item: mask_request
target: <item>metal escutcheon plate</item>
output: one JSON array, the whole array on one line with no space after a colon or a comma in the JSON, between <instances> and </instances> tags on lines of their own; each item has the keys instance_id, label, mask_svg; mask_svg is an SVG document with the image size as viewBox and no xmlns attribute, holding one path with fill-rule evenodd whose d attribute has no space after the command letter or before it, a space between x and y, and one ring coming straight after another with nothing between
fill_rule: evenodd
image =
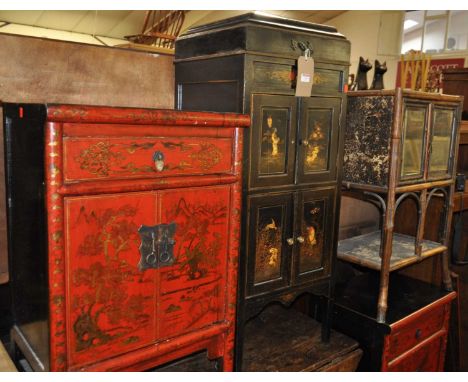
<instances>
[{"instance_id":1,"label":"metal escutcheon plate","mask_svg":"<svg viewBox=\"0 0 468 382\"><path fill-rule=\"evenodd\" d=\"M174 248L175 242L174 237L176 230L176 223L174 222L167 224L161 224L153 226L148 226L142 225L138 231L141 239L141 243L139 248L141 257L138 266L139 270L143 271L147 269L159 269L159 268L172 265L175 261L174 256Z\"/></svg>"}]
</instances>

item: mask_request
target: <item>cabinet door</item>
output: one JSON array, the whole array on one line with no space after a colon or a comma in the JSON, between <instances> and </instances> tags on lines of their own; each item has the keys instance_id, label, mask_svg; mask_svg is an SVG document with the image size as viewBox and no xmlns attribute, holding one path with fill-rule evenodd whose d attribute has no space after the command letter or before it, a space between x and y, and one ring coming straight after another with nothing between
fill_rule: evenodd
<instances>
[{"instance_id":1,"label":"cabinet door","mask_svg":"<svg viewBox=\"0 0 468 382\"><path fill-rule=\"evenodd\" d=\"M160 268L160 288L159 321L160 338L168 338L204 327L224 319L226 295L225 290L226 286L229 209L231 193L229 185L192 188L165 191L161 193L160 201L161 222L167 224L175 224L174 242L174 263L170 266Z\"/></svg>"},{"instance_id":2,"label":"cabinet door","mask_svg":"<svg viewBox=\"0 0 468 382\"><path fill-rule=\"evenodd\" d=\"M450 176L453 159L453 153L454 149L453 145L456 122L455 117L456 113L454 108L449 108L435 105L433 109L430 139L428 174L428 178L432 179L437 178L446 178Z\"/></svg>"},{"instance_id":3,"label":"cabinet door","mask_svg":"<svg viewBox=\"0 0 468 382\"><path fill-rule=\"evenodd\" d=\"M250 154L251 166L249 179L251 188L292 184L294 180L294 171L296 128L296 101L294 96L259 95L252 95L252 123L250 137Z\"/></svg>"},{"instance_id":4,"label":"cabinet door","mask_svg":"<svg viewBox=\"0 0 468 382\"><path fill-rule=\"evenodd\" d=\"M310 97L308 98L302 98L300 109L300 124L298 140L298 150L297 183L303 183L332 180L336 180L336 166L338 145L339 123L341 108L341 98L330 98Z\"/></svg>"},{"instance_id":5,"label":"cabinet door","mask_svg":"<svg viewBox=\"0 0 468 382\"><path fill-rule=\"evenodd\" d=\"M248 242L247 261L247 295L253 295L277 289L289 285L291 250L294 243L292 236L292 209L293 193L281 193L270 195L257 195L248 198L248 217L247 238Z\"/></svg>"},{"instance_id":6,"label":"cabinet door","mask_svg":"<svg viewBox=\"0 0 468 382\"><path fill-rule=\"evenodd\" d=\"M293 267L295 283L301 283L329 276L330 270L331 244L333 240L333 228L332 224L334 211L335 188L327 189L305 191L298 193L298 203L296 217L295 250Z\"/></svg>"},{"instance_id":7,"label":"cabinet door","mask_svg":"<svg viewBox=\"0 0 468 382\"><path fill-rule=\"evenodd\" d=\"M140 240L138 230L141 225L156 225L156 194L151 192L65 198L65 219L67 314L67 341L68 355L71 365L76 365L94 362L152 343L156 335L155 318L157 300L155 270L151 269L141 272L138 267L140 256L139 250Z\"/></svg>"},{"instance_id":8,"label":"cabinet door","mask_svg":"<svg viewBox=\"0 0 468 382\"><path fill-rule=\"evenodd\" d=\"M424 165L426 142L426 133L428 124L429 104L414 103L405 101L403 109L402 131L401 158L400 181L423 179L424 169Z\"/></svg>"}]
</instances>

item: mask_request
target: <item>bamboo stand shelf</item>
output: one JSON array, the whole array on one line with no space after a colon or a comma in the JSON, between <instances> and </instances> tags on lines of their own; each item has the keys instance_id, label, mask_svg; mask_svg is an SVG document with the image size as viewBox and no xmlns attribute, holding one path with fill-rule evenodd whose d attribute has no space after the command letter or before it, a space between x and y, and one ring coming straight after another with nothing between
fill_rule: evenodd
<instances>
[{"instance_id":1,"label":"bamboo stand shelf","mask_svg":"<svg viewBox=\"0 0 468 382\"><path fill-rule=\"evenodd\" d=\"M388 306L389 273L437 254L441 254L443 282L446 290L452 290L447 251L453 206L454 186L462 97L398 89L393 90L348 92L347 124L345 134L343 172L344 195L366 200L378 207L380 211L380 230L363 235L341 240L338 245L338 258L362 266L381 272L377 310L377 322L385 323ZM394 232L395 214L400 204L408 198L413 199L417 207L417 215L415 219L416 231L414 237ZM426 222L426 215L431 201L437 198L443 199L443 216L439 222ZM439 224L438 242L425 240L425 224Z\"/></svg>"},{"instance_id":2,"label":"bamboo stand shelf","mask_svg":"<svg viewBox=\"0 0 468 382\"><path fill-rule=\"evenodd\" d=\"M382 231L375 231L364 235L362 235L339 241L338 248L339 258L368 268L380 271L381 267L380 249ZM415 250L415 237L394 233L392 244L392 255L390 259L389 271L391 272L445 251L447 247L436 242L425 240L422 241L422 251L420 256L416 255Z\"/></svg>"}]
</instances>

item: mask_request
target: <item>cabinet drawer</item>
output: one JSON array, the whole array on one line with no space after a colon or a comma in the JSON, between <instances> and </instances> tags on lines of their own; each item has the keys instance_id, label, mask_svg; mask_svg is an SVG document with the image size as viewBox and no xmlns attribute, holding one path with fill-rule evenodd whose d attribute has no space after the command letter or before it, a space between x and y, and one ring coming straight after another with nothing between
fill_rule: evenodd
<instances>
[{"instance_id":1,"label":"cabinet drawer","mask_svg":"<svg viewBox=\"0 0 468 382\"><path fill-rule=\"evenodd\" d=\"M423 345L417 347L403 356L396 359L388 365L388 368L383 371L402 372L409 372L416 371L427 372L442 371L441 359L440 355L443 347L445 346L444 341L446 337L446 332L442 331L437 333L433 338L429 340Z\"/></svg>"},{"instance_id":2,"label":"cabinet drawer","mask_svg":"<svg viewBox=\"0 0 468 382\"><path fill-rule=\"evenodd\" d=\"M389 336L388 355L388 359L391 360L399 356L409 349L415 346L431 336L442 328L444 324L446 310L449 305L441 305L429 311L425 314L420 316L415 319L410 318L403 328L397 330Z\"/></svg>"},{"instance_id":3,"label":"cabinet drawer","mask_svg":"<svg viewBox=\"0 0 468 382\"><path fill-rule=\"evenodd\" d=\"M252 63L253 87L252 91L262 92L263 91L278 91L294 93L296 83L297 69L294 61L286 62L273 62L261 60L254 60ZM326 68L316 67L314 72L312 94L317 95L328 95L343 92L343 70L336 69L335 67L328 67Z\"/></svg>"},{"instance_id":4,"label":"cabinet drawer","mask_svg":"<svg viewBox=\"0 0 468 382\"><path fill-rule=\"evenodd\" d=\"M113 137L77 137L64 139L64 182L99 179L117 179L163 177L182 175L196 175L222 173L228 173L232 171L232 140L228 138L212 138L150 137L127 137L123 138Z\"/></svg>"}]
</instances>

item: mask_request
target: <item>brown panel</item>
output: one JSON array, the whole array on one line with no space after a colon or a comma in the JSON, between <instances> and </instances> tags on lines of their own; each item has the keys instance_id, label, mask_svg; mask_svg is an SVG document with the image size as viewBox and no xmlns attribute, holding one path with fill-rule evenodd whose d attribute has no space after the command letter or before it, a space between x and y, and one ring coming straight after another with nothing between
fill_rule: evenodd
<instances>
[{"instance_id":1,"label":"brown panel","mask_svg":"<svg viewBox=\"0 0 468 382\"><path fill-rule=\"evenodd\" d=\"M0 84L0 99L5 102L48 102L84 104L162 108L173 108L174 100L174 78L173 57L123 49L96 46L21 36L0 35Z\"/></svg>"},{"instance_id":2,"label":"brown panel","mask_svg":"<svg viewBox=\"0 0 468 382\"><path fill-rule=\"evenodd\" d=\"M5 183L4 179L5 175L4 162L4 155L3 151L4 146L3 141L3 127L0 130L0 284L7 283L9 278L8 269L7 244L7 230L5 198ZM3 120L3 115L1 107L0 110L0 120Z\"/></svg>"},{"instance_id":3,"label":"brown panel","mask_svg":"<svg viewBox=\"0 0 468 382\"><path fill-rule=\"evenodd\" d=\"M174 79L173 57L114 48L102 47L22 36L0 35L0 84L0 100L4 102L52 102L117 106L173 108ZM8 280L5 199L4 193L3 130L0 135L0 284Z\"/></svg>"}]
</instances>

